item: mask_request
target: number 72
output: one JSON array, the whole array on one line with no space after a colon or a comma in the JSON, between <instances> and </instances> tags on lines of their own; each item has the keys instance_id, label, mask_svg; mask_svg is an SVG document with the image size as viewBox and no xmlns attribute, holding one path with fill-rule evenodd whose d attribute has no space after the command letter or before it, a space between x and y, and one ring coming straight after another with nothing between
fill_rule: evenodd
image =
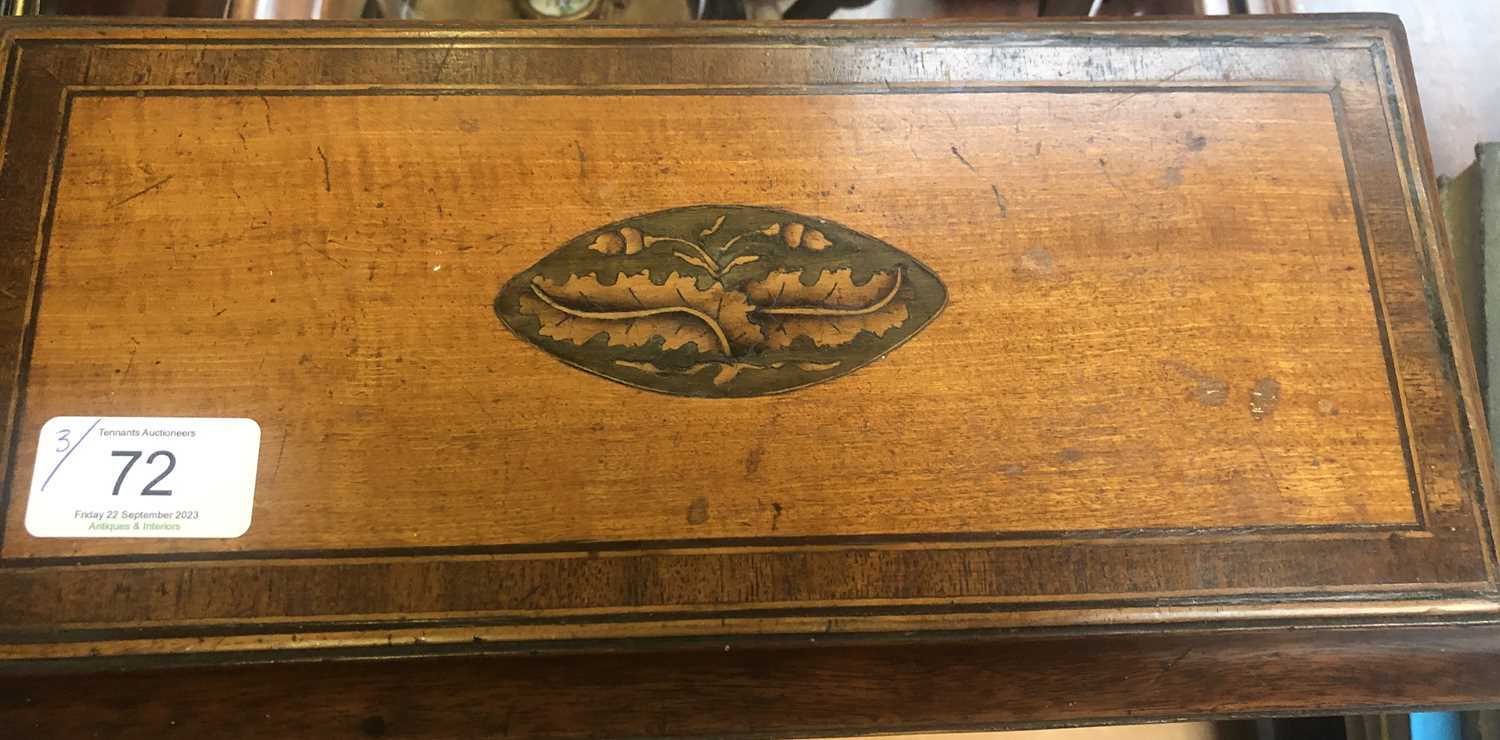
<instances>
[{"instance_id":1,"label":"number 72","mask_svg":"<svg viewBox=\"0 0 1500 740\"><path fill-rule=\"evenodd\" d=\"M150 454L147 460L147 465L152 464L159 457L165 457L167 461L167 468L143 488L140 495L145 496L167 496L172 494L171 489L156 489L155 486L163 481L175 468L176 460L174 455L170 451L159 450ZM141 451L117 451L111 451L111 456L129 458L120 473L115 484L111 496L119 495L122 484L132 467L142 455Z\"/></svg>"}]
</instances>

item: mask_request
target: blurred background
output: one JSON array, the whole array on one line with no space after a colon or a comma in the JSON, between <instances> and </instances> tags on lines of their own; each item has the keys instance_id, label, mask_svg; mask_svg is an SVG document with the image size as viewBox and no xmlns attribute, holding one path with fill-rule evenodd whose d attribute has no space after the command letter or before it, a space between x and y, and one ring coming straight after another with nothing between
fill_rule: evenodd
<instances>
[{"instance_id":1,"label":"blurred background","mask_svg":"<svg viewBox=\"0 0 1500 740\"><path fill-rule=\"evenodd\" d=\"M1399 14L1409 34L1438 175L1456 176L1473 162L1476 142L1500 140L1500 87L1489 82L1488 66L1500 44L1500 0L0 0L0 10L13 14L308 20L388 19L494 21L595 20L620 23L673 23L697 20L916 19L1009 19L1078 17L1254 15L1300 13L1381 12Z\"/></svg>"}]
</instances>

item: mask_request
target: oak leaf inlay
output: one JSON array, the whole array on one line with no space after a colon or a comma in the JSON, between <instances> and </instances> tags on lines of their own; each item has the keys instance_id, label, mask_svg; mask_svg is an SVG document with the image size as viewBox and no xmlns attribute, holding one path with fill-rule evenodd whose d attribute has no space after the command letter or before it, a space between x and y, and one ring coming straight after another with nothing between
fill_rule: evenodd
<instances>
[{"instance_id":1,"label":"oak leaf inlay","mask_svg":"<svg viewBox=\"0 0 1500 740\"><path fill-rule=\"evenodd\" d=\"M494 302L497 315L515 334L580 369L640 388L686 396L739 397L781 392L836 378L884 356L933 321L946 302L946 290L933 272L914 258L878 240L827 221L774 209L742 206L693 206L634 217L579 236L511 279Z\"/></svg>"}]
</instances>

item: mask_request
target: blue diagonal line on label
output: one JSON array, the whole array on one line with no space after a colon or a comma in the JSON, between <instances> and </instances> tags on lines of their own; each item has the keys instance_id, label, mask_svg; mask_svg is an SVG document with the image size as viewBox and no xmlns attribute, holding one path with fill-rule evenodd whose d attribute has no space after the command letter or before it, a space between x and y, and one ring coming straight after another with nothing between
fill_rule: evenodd
<instances>
[{"instance_id":1,"label":"blue diagonal line on label","mask_svg":"<svg viewBox=\"0 0 1500 740\"><path fill-rule=\"evenodd\" d=\"M40 490L44 491L47 485L60 467L84 441L103 418L99 418L93 423L78 440L77 443L68 449L49 474L42 485Z\"/></svg>"}]
</instances>

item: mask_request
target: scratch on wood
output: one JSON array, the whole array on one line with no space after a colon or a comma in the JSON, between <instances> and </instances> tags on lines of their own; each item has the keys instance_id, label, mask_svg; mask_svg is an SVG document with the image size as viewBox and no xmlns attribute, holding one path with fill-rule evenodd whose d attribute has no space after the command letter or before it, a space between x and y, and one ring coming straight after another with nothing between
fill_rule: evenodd
<instances>
[{"instance_id":1,"label":"scratch on wood","mask_svg":"<svg viewBox=\"0 0 1500 740\"><path fill-rule=\"evenodd\" d=\"M1162 86L1174 80L1179 76L1192 69L1200 65L1197 61L1179 69L1162 79L1154 82L1147 86L1148 89L1134 91L1123 95L1107 108L1105 112L1110 112L1116 109L1134 97L1148 91L1150 88Z\"/></svg>"},{"instance_id":2,"label":"scratch on wood","mask_svg":"<svg viewBox=\"0 0 1500 740\"><path fill-rule=\"evenodd\" d=\"M950 149L953 154L970 172L977 173L976 169L962 154L956 145L951 145Z\"/></svg>"},{"instance_id":3,"label":"scratch on wood","mask_svg":"<svg viewBox=\"0 0 1500 740\"><path fill-rule=\"evenodd\" d=\"M543 591L546 587L546 582L540 582L534 586L517 601L517 606L524 608L529 606L533 598Z\"/></svg>"},{"instance_id":4,"label":"scratch on wood","mask_svg":"<svg viewBox=\"0 0 1500 740\"><path fill-rule=\"evenodd\" d=\"M1001 218L1008 218L1008 204L1002 193L999 191L998 186L992 183L991 188L995 200L1000 213Z\"/></svg>"},{"instance_id":5,"label":"scratch on wood","mask_svg":"<svg viewBox=\"0 0 1500 740\"><path fill-rule=\"evenodd\" d=\"M497 421L486 404L481 401L472 391L464 388L464 393L469 397L476 407L492 421Z\"/></svg>"},{"instance_id":6,"label":"scratch on wood","mask_svg":"<svg viewBox=\"0 0 1500 740\"><path fill-rule=\"evenodd\" d=\"M1189 647L1169 661L1152 679L1147 685L1149 686L1154 685L1158 682L1165 676L1173 671L1179 663L1189 655L1195 648Z\"/></svg>"},{"instance_id":7,"label":"scratch on wood","mask_svg":"<svg viewBox=\"0 0 1500 740\"><path fill-rule=\"evenodd\" d=\"M347 264L335 257L324 248L309 242L303 242L303 246L312 250L343 268L347 268Z\"/></svg>"},{"instance_id":8,"label":"scratch on wood","mask_svg":"<svg viewBox=\"0 0 1500 740\"><path fill-rule=\"evenodd\" d=\"M580 180L586 179L586 155L579 142L575 139L574 144L577 153L579 177Z\"/></svg>"},{"instance_id":9,"label":"scratch on wood","mask_svg":"<svg viewBox=\"0 0 1500 740\"><path fill-rule=\"evenodd\" d=\"M440 81L446 69L446 67L456 44L449 44L446 48L434 76L433 82Z\"/></svg>"},{"instance_id":10,"label":"scratch on wood","mask_svg":"<svg viewBox=\"0 0 1500 740\"><path fill-rule=\"evenodd\" d=\"M1108 183L1112 187L1124 197L1124 201L1139 213L1145 214L1144 209L1130 197L1130 193L1117 182L1108 169L1107 162L1104 158L1098 158L1097 163Z\"/></svg>"},{"instance_id":11,"label":"scratch on wood","mask_svg":"<svg viewBox=\"0 0 1500 740\"><path fill-rule=\"evenodd\" d=\"M268 132L272 130L269 101L266 95L260 95L258 96L265 108L264 116L265 120L265 124Z\"/></svg>"},{"instance_id":12,"label":"scratch on wood","mask_svg":"<svg viewBox=\"0 0 1500 740\"><path fill-rule=\"evenodd\" d=\"M270 479L271 483L275 481L277 477L284 453L285 447L290 433L284 433L279 447L275 464Z\"/></svg>"},{"instance_id":13,"label":"scratch on wood","mask_svg":"<svg viewBox=\"0 0 1500 740\"><path fill-rule=\"evenodd\" d=\"M324 181L325 187L325 191L331 193L331 182L329 162L323 150L318 146L316 151L322 162Z\"/></svg>"},{"instance_id":14,"label":"scratch on wood","mask_svg":"<svg viewBox=\"0 0 1500 740\"><path fill-rule=\"evenodd\" d=\"M1213 407L1222 406L1228 401L1228 383L1224 380L1201 372L1185 363L1173 360L1165 360L1161 363L1167 368L1176 372L1194 381L1195 386L1189 395L1203 405Z\"/></svg>"},{"instance_id":15,"label":"scratch on wood","mask_svg":"<svg viewBox=\"0 0 1500 740\"><path fill-rule=\"evenodd\" d=\"M117 208L138 198L159 189L173 179L174 175L169 175L120 200L113 203L109 206L112 209Z\"/></svg>"},{"instance_id":16,"label":"scratch on wood","mask_svg":"<svg viewBox=\"0 0 1500 740\"><path fill-rule=\"evenodd\" d=\"M1257 453L1266 476L1273 485L1274 490L1279 494L1281 490L1279 475L1269 461L1261 444L1257 441L1255 445Z\"/></svg>"}]
</instances>

